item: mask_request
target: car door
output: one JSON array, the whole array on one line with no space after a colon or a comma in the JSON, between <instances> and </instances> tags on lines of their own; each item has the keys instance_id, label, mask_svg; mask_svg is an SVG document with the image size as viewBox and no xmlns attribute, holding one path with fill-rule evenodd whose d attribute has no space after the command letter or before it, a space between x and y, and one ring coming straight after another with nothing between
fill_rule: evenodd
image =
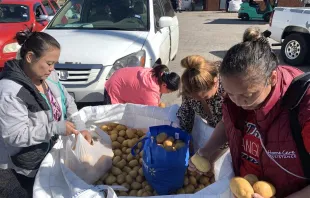
<instances>
[{"instance_id":1,"label":"car door","mask_svg":"<svg viewBox=\"0 0 310 198\"><path fill-rule=\"evenodd\" d=\"M177 16L176 16L170 0L161 0L163 5L164 11L165 12L164 15L168 17L172 17L173 24L169 29L170 32L169 33L171 45L170 48L170 55L169 60L173 60L177 54L179 42L179 25Z\"/></svg>"},{"instance_id":2,"label":"car door","mask_svg":"<svg viewBox=\"0 0 310 198\"><path fill-rule=\"evenodd\" d=\"M56 12L55 11L48 0L42 0L42 3L44 7L47 12L48 16L54 16Z\"/></svg>"},{"instance_id":3,"label":"car door","mask_svg":"<svg viewBox=\"0 0 310 198\"><path fill-rule=\"evenodd\" d=\"M169 27L161 28L159 26L159 21L162 16L164 16L164 12L162 4L161 4L160 0L154 0L153 3L154 18L155 32L155 37L153 41L151 42L155 45L159 45L159 54L162 64L168 64L170 59L170 32Z\"/></svg>"},{"instance_id":4,"label":"car door","mask_svg":"<svg viewBox=\"0 0 310 198\"><path fill-rule=\"evenodd\" d=\"M34 6L35 23L34 24L34 31L41 31L48 25L48 21L46 20L41 20L40 17L42 15L47 15L47 13L43 7L44 6L40 3L36 3Z\"/></svg>"}]
</instances>

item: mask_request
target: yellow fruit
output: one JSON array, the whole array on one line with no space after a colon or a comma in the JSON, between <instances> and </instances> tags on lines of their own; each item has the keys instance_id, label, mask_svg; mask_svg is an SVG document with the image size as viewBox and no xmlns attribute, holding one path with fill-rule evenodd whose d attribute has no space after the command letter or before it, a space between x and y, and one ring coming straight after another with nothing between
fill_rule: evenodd
<instances>
[{"instance_id":1,"label":"yellow fruit","mask_svg":"<svg viewBox=\"0 0 310 198\"><path fill-rule=\"evenodd\" d=\"M208 160L203 157L202 157L197 154L196 154L190 159L191 161L196 167L199 171L205 173L210 171L211 167L211 165Z\"/></svg>"},{"instance_id":2,"label":"yellow fruit","mask_svg":"<svg viewBox=\"0 0 310 198\"><path fill-rule=\"evenodd\" d=\"M168 137L166 133L162 132L164 133L160 133L159 136L158 134L156 138L157 144L162 144L167 138Z\"/></svg>"},{"instance_id":3,"label":"yellow fruit","mask_svg":"<svg viewBox=\"0 0 310 198\"><path fill-rule=\"evenodd\" d=\"M170 139L166 139L168 140L165 140L163 144L165 148L166 147L172 147L173 145L173 141L170 140Z\"/></svg>"},{"instance_id":4,"label":"yellow fruit","mask_svg":"<svg viewBox=\"0 0 310 198\"><path fill-rule=\"evenodd\" d=\"M271 184L267 182L263 181L260 181L256 182L253 186L254 192L260 195L265 198L269 198L273 197L276 193L276 191L275 187Z\"/></svg>"},{"instance_id":5,"label":"yellow fruit","mask_svg":"<svg viewBox=\"0 0 310 198\"><path fill-rule=\"evenodd\" d=\"M252 186L258 181L259 181L256 175L250 174L247 175L243 178L246 179L251 185Z\"/></svg>"},{"instance_id":6,"label":"yellow fruit","mask_svg":"<svg viewBox=\"0 0 310 198\"><path fill-rule=\"evenodd\" d=\"M235 177L231 179L230 183L230 187L231 191L236 197L237 198L251 198L254 191L250 183L245 179L241 177Z\"/></svg>"}]
</instances>

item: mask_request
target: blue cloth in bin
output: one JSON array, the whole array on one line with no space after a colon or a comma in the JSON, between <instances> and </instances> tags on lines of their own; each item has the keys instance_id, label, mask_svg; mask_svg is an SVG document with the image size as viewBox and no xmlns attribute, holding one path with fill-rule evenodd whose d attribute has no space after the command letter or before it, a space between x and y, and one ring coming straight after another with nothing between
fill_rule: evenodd
<instances>
[{"instance_id":1,"label":"blue cloth in bin","mask_svg":"<svg viewBox=\"0 0 310 198\"><path fill-rule=\"evenodd\" d=\"M189 149L190 135L186 132L182 131L181 129L166 125L158 126L151 127L145 138L138 142L143 142L143 170L145 178L155 191L160 195L167 195L174 192L183 186L184 176L188 165L189 157ZM157 145L156 136L163 132L167 133L168 137L171 136L177 140L178 139L182 140L186 145L176 151L167 151L162 147ZM135 151L137 143L132 149L132 154L136 155Z\"/></svg>"}]
</instances>

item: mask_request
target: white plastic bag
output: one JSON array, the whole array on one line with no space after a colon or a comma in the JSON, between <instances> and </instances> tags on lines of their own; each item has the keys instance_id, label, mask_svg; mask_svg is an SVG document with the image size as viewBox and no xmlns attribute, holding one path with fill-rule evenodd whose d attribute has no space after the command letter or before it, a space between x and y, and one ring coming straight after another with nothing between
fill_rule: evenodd
<instances>
[{"instance_id":1,"label":"white plastic bag","mask_svg":"<svg viewBox=\"0 0 310 198\"><path fill-rule=\"evenodd\" d=\"M114 155L111 146L111 141L109 137L102 131L102 132L99 131L100 135L92 130L91 134L94 140L92 145L87 142L84 137L80 134L75 137L71 135L65 142L65 159L64 164L70 169L78 176L86 182L86 183L91 184L98 180L102 176L112 167L112 158Z\"/></svg>"}]
</instances>

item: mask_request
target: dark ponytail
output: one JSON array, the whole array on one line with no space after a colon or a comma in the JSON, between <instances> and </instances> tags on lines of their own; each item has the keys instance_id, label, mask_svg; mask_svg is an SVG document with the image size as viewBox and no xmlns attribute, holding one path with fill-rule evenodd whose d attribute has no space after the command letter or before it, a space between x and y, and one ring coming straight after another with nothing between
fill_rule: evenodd
<instances>
[{"instance_id":1,"label":"dark ponytail","mask_svg":"<svg viewBox=\"0 0 310 198\"><path fill-rule=\"evenodd\" d=\"M160 85L164 83L167 85L167 89L172 90L170 91L175 91L179 89L180 81L180 77L177 73L173 72L170 72L168 67L165 65L157 65L159 66L155 66L152 70L152 75L156 78L157 78L159 85Z\"/></svg>"},{"instance_id":2,"label":"dark ponytail","mask_svg":"<svg viewBox=\"0 0 310 198\"><path fill-rule=\"evenodd\" d=\"M40 58L45 52L47 50L51 47L56 47L54 48L60 49L60 45L57 40L50 35L46 33L42 32L32 32L32 28L27 28L26 30L18 32L15 37L19 45L21 45L20 52L19 50L19 55L22 60L24 60L27 53L29 52L33 52L36 57L36 58Z\"/></svg>"},{"instance_id":3,"label":"dark ponytail","mask_svg":"<svg viewBox=\"0 0 310 198\"><path fill-rule=\"evenodd\" d=\"M254 83L260 83L267 80L271 76L272 72L276 69L278 65L278 61L277 57L271 48L267 38L263 35L257 32L251 36L247 36L247 39L229 49L224 57L219 71L221 76L222 75L226 76L235 75L241 76L248 81Z\"/></svg>"}]
</instances>

